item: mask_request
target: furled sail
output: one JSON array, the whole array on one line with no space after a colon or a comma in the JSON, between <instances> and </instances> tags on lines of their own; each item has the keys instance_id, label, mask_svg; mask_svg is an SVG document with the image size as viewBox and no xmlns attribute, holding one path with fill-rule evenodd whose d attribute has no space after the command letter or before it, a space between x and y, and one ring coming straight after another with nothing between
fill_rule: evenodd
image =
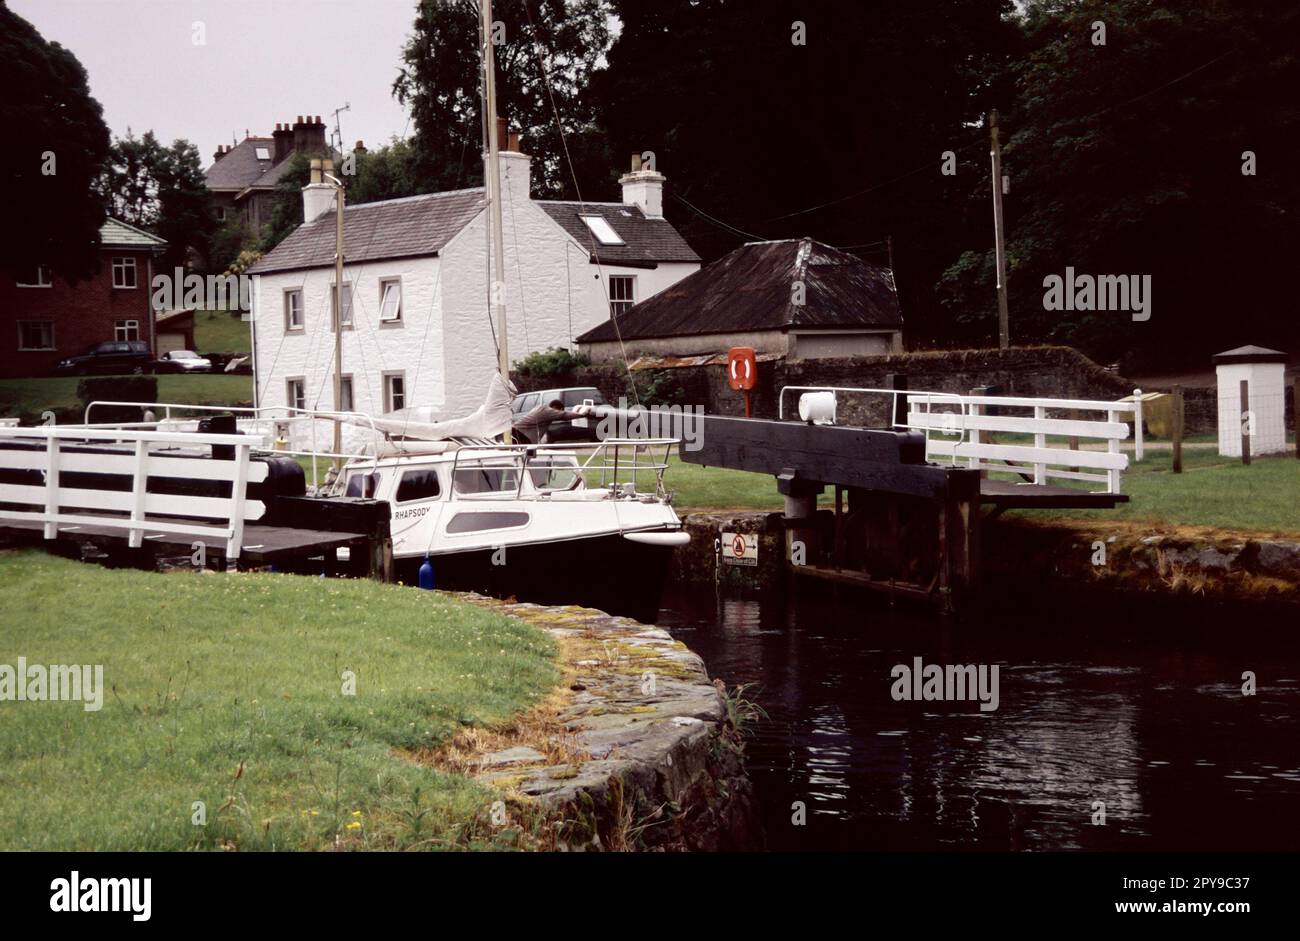
<instances>
[{"instance_id":1,"label":"furled sail","mask_svg":"<svg viewBox=\"0 0 1300 941\"><path fill-rule=\"evenodd\" d=\"M355 417L346 420L361 427L373 428L392 436L434 441L462 437L494 438L510 429L512 420L511 404L516 392L515 387L498 373L493 373L485 399L482 405L468 416L438 420L434 411L428 406L414 406L398 410L370 419Z\"/></svg>"}]
</instances>

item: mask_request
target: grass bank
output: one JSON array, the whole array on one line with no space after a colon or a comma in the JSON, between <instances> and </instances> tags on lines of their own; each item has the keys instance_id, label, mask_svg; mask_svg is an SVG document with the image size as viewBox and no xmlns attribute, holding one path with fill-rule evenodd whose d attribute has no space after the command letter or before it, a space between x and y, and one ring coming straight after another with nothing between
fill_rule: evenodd
<instances>
[{"instance_id":1,"label":"grass bank","mask_svg":"<svg viewBox=\"0 0 1300 941\"><path fill-rule=\"evenodd\" d=\"M229 353L246 353L252 350L250 324L237 316L232 317L228 311L197 311L194 317L194 338L197 352L212 353L224 352Z\"/></svg>"},{"instance_id":2,"label":"grass bank","mask_svg":"<svg viewBox=\"0 0 1300 941\"><path fill-rule=\"evenodd\" d=\"M1132 463L1124 473L1123 486L1131 501L1113 510L1063 511L1018 511L1033 517L1102 518L1169 525L1204 526L1300 535L1300 463L1293 455L1256 458L1249 468L1212 450L1184 450L1184 474L1173 474L1169 451L1148 451L1143 462ZM666 485L675 492L675 504L680 510L723 509L780 510L782 501L771 476L683 463L674 456L666 477Z\"/></svg>"},{"instance_id":3,"label":"grass bank","mask_svg":"<svg viewBox=\"0 0 1300 941\"><path fill-rule=\"evenodd\" d=\"M110 570L30 552L0 553L0 664L103 664L103 709L87 712L81 702L0 702L0 850L364 849L475 848L510 839L490 826L489 809L497 794L470 779L417 766L407 753L436 747L467 726L493 727L540 699L559 680L553 641L533 627L439 595L375 583L267 574L162 574ZM195 825L196 800L205 806L206 826ZM345 692L346 671L355 675L355 695Z\"/></svg>"},{"instance_id":4,"label":"grass bank","mask_svg":"<svg viewBox=\"0 0 1300 941\"><path fill-rule=\"evenodd\" d=\"M37 421L44 411L79 411L81 407L77 394L78 377L0 379L0 417L21 417L27 422ZM251 405L253 394L252 376L243 375L211 374L184 375L157 375L159 400L166 403L241 406Z\"/></svg>"}]
</instances>

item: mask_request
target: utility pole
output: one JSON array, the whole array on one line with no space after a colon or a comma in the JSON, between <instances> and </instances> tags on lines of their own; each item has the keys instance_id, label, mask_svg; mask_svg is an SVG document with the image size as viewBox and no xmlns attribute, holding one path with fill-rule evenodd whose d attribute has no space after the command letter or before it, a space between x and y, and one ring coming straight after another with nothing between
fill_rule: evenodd
<instances>
[{"instance_id":1,"label":"utility pole","mask_svg":"<svg viewBox=\"0 0 1300 941\"><path fill-rule=\"evenodd\" d=\"M508 338L504 298L505 284L501 187L499 164L499 146L495 94L495 63L492 31L491 0L480 0L481 30L483 45L484 81L484 100L488 137L487 189L489 200L494 278L491 291L491 302L494 309L498 338L498 368L502 379L509 383ZM504 435L504 443L511 444L511 434L508 428Z\"/></svg>"},{"instance_id":2,"label":"utility pole","mask_svg":"<svg viewBox=\"0 0 1300 941\"><path fill-rule=\"evenodd\" d=\"M999 349L1008 349L1010 345L1004 238L1004 223L1002 201L1002 175L997 110L991 110L989 117L989 124L991 139L992 183L995 230L995 246L999 325Z\"/></svg>"},{"instance_id":3,"label":"utility pole","mask_svg":"<svg viewBox=\"0 0 1300 941\"><path fill-rule=\"evenodd\" d=\"M334 352L334 410L336 414L333 424L333 465L336 471L341 470L342 459L338 457L342 452L342 424L336 413L342 412L342 391L343 385L342 362L342 306L344 247L344 211L345 197L342 181L330 173L334 166L328 158L322 161L323 176L334 184L336 201L336 224L335 289L333 293L333 310L335 341Z\"/></svg>"}]
</instances>

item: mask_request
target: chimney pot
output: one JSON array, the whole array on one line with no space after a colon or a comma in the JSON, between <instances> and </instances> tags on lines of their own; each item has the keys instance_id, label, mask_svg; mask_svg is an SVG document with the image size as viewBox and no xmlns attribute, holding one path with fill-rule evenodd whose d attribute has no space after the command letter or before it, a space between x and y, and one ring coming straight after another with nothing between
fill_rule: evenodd
<instances>
[{"instance_id":1,"label":"chimney pot","mask_svg":"<svg viewBox=\"0 0 1300 941\"><path fill-rule=\"evenodd\" d=\"M508 122L506 118L502 117L496 118L496 142L499 150L508 149Z\"/></svg>"},{"instance_id":2,"label":"chimney pot","mask_svg":"<svg viewBox=\"0 0 1300 941\"><path fill-rule=\"evenodd\" d=\"M631 172L637 172L642 169L641 156L638 152L631 155Z\"/></svg>"},{"instance_id":3,"label":"chimney pot","mask_svg":"<svg viewBox=\"0 0 1300 941\"><path fill-rule=\"evenodd\" d=\"M297 117L296 115L296 122L294 123L301 124L303 123L303 117L302 115L298 115Z\"/></svg>"},{"instance_id":4,"label":"chimney pot","mask_svg":"<svg viewBox=\"0 0 1300 941\"><path fill-rule=\"evenodd\" d=\"M320 115L316 115L313 123L319 125L323 123Z\"/></svg>"},{"instance_id":5,"label":"chimney pot","mask_svg":"<svg viewBox=\"0 0 1300 941\"><path fill-rule=\"evenodd\" d=\"M366 149L364 144L362 140L357 140L354 150L356 152L366 153Z\"/></svg>"}]
</instances>

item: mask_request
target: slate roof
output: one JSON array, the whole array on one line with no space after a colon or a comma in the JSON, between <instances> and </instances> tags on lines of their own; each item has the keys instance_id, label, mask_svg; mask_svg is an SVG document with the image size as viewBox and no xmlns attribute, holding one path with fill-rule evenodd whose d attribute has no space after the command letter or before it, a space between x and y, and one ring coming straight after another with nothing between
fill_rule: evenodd
<instances>
[{"instance_id":1,"label":"slate roof","mask_svg":"<svg viewBox=\"0 0 1300 941\"><path fill-rule=\"evenodd\" d=\"M699 262L700 258L670 223L663 219L648 219L638 206L619 203L600 203L539 200L535 203L584 247L590 256L594 253L601 263L635 267L653 268L660 262ZM601 215L626 244L620 246L599 244L579 215Z\"/></svg>"},{"instance_id":2,"label":"slate roof","mask_svg":"<svg viewBox=\"0 0 1300 941\"><path fill-rule=\"evenodd\" d=\"M273 137L248 137L234 147L205 171L206 186L210 190L233 190L240 191L259 182L260 178L275 166L273 159L258 160L255 149L262 146L274 158L275 144Z\"/></svg>"},{"instance_id":3,"label":"slate roof","mask_svg":"<svg viewBox=\"0 0 1300 941\"><path fill-rule=\"evenodd\" d=\"M839 328L902 329L902 318L891 271L808 238L748 243L631 308L619 317L617 333L613 321L606 321L576 338L580 343L631 339L796 328ZM799 280L805 285L805 304L793 304L793 282Z\"/></svg>"},{"instance_id":4,"label":"slate roof","mask_svg":"<svg viewBox=\"0 0 1300 941\"><path fill-rule=\"evenodd\" d=\"M485 206L484 192L481 187L346 206L344 213L344 253L347 264L391 258L434 255ZM248 270L255 274L331 266L334 262L335 230L335 211L331 209L316 219L297 228L274 249Z\"/></svg>"},{"instance_id":5,"label":"slate roof","mask_svg":"<svg viewBox=\"0 0 1300 941\"><path fill-rule=\"evenodd\" d=\"M1284 352L1254 345L1247 345L1216 354L1212 358L1212 364L1251 363L1287 363L1288 355Z\"/></svg>"},{"instance_id":6,"label":"slate roof","mask_svg":"<svg viewBox=\"0 0 1300 941\"><path fill-rule=\"evenodd\" d=\"M121 248L144 249L160 251L168 244L165 240L121 221L110 217L101 226L99 232L101 248Z\"/></svg>"}]
</instances>

